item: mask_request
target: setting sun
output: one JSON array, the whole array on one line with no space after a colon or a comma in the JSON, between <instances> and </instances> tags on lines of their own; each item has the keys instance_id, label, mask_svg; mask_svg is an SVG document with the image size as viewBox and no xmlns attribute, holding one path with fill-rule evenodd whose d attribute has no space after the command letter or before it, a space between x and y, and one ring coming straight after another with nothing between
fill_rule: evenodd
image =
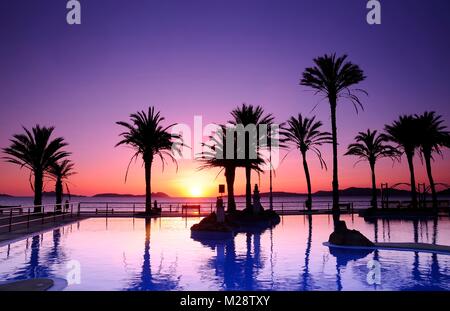
<instances>
[{"instance_id":1,"label":"setting sun","mask_svg":"<svg viewBox=\"0 0 450 311\"><path fill-rule=\"evenodd\" d=\"M192 186L189 191L190 195L193 197L199 197L201 196L203 192L200 186Z\"/></svg>"}]
</instances>

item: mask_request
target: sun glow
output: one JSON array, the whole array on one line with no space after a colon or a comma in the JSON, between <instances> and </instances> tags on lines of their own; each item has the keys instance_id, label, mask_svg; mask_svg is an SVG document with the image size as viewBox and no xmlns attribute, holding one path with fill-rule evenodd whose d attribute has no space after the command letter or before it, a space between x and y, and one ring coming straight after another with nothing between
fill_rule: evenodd
<instances>
[{"instance_id":1,"label":"sun glow","mask_svg":"<svg viewBox=\"0 0 450 311\"><path fill-rule=\"evenodd\" d=\"M190 195L190 196L194 197L198 197L202 196L203 192L201 187L197 185L190 187L189 191Z\"/></svg>"}]
</instances>

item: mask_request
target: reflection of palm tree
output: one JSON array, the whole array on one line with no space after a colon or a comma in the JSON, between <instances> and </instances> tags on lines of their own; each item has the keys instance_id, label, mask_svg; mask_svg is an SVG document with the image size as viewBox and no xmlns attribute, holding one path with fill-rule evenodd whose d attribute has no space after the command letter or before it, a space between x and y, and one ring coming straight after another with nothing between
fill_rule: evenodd
<instances>
[{"instance_id":1,"label":"reflection of palm tree","mask_svg":"<svg viewBox=\"0 0 450 311\"><path fill-rule=\"evenodd\" d=\"M358 106L363 108L358 96L349 88L365 79L364 73L359 66L350 62L346 62L347 54L337 58L335 54L330 55L325 55L314 59L315 66L310 68L306 68L299 84L310 87L326 97L327 97L330 105L331 112L333 151L333 212L339 213L339 194L338 171L338 153L337 148L338 144L337 133L337 122L336 111L338 100L343 98L351 101L358 111Z\"/></svg>"},{"instance_id":2,"label":"reflection of palm tree","mask_svg":"<svg viewBox=\"0 0 450 311\"><path fill-rule=\"evenodd\" d=\"M435 184L432 173L431 161L433 158L433 153L442 154L441 149L443 147L450 147L450 134L447 130L447 127L442 124L443 123L442 116L438 115L434 112L425 112L419 116L415 116L419 121L420 146L420 150L426 165L427 174L429 179L432 196L433 206L434 210L438 208L437 194Z\"/></svg>"},{"instance_id":3,"label":"reflection of palm tree","mask_svg":"<svg viewBox=\"0 0 450 311\"><path fill-rule=\"evenodd\" d=\"M245 132L245 158L246 162L245 166L246 186L246 207L251 209L251 172L253 168L255 159L257 159L257 156L253 158L252 154L257 155L260 147L259 142L263 137L267 138L267 132L265 133L261 132L260 126L264 125L271 126L273 122L274 118L271 114L264 115L264 109L260 106L255 106L243 104L231 112L233 119L232 124L236 125L240 125L244 127L251 126L256 126L256 137L250 137L250 132Z\"/></svg>"},{"instance_id":4,"label":"reflection of palm tree","mask_svg":"<svg viewBox=\"0 0 450 311\"><path fill-rule=\"evenodd\" d=\"M386 136L382 134L378 135L376 130L372 132L369 128L366 132L361 132L355 137L356 143L351 144L348 146L348 150L345 155L351 155L359 157L360 161L367 161L370 165L372 180L372 196L371 205L373 208L377 208L377 191L375 171L375 165L377 160L386 157L394 159L399 156L399 152L394 148L386 144L387 138Z\"/></svg>"},{"instance_id":5,"label":"reflection of palm tree","mask_svg":"<svg viewBox=\"0 0 450 311\"><path fill-rule=\"evenodd\" d=\"M235 240L231 239L226 241L218 240L199 241L204 245L216 248L216 255L206 262L208 269L214 269L216 276L223 278L222 286L224 290L250 290L259 289L261 286L257 280L257 276L260 270L264 268L264 259L261 254L261 247L260 242L261 232L246 232L246 251L244 255L240 255L236 254Z\"/></svg>"},{"instance_id":6,"label":"reflection of palm tree","mask_svg":"<svg viewBox=\"0 0 450 311\"><path fill-rule=\"evenodd\" d=\"M52 164L48 170L48 173L55 181L56 209L61 210L62 208L63 186L64 182L68 193L71 194L67 184L67 179L72 175L76 174L73 170L74 165L68 158L63 160Z\"/></svg>"},{"instance_id":7,"label":"reflection of palm tree","mask_svg":"<svg viewBox=\"0 0 450 311\"><path fill-rule=\"evenodd\" d=\"M433 222L433 238L432 242L433 244L437 244L438 227L438 217L434 217Z\"/></svg>"},{"instance_id":8,"label":"reflection of palm tree","mask_svg":"<svg viewBox=\"0 0 450 311\"><path fill-rule=\"evenodd\" d=\"M14 278L16 280L38 278L45 278L53 276L52 272L47 263L42 264L40 256L41 238L38 234L32 238L31 247L31 253L28 261L25 266L20 269L15 273Z\"/></svg>"},{"instance_id":9,"label":"reflection of palm tree","mask_svg":"<svg viewBox=\"0 0 450 311\"><path fill-rule=\"evenodd\" d=\"M260 267L260 253L256 246L260 247L260 245L254 242L261 236L258 234L253 234L253 240L254 248L252 253L252 233L246 233L246 258L244 264L244 285L246 290L255 290L255 275L258 271Z\"/></svg>"},{"instance_id":10,"label":"reflection of palm tree","mask_svg":"<svg viewBox=\"0 0 450 311\"><path fill-rule=\"evenodd\" d=\"M401 116L398 120L394 121L392 125L385 125L385 131L387 132L387 136L389 140L397 144L400 152L406 155L409 167L410 173L411 194L412 198L412 205L415 209L417 206L417 199L416 182L415 178L413 158L414 158L415 151L419 144L419 140L418 138L420 133L418 131L419 127L418 120L412 116L408 115L409 116Z\"/></svg>"},{"instance_id":11,"label":"reflection of palm tree","mask_svg":"<svg viewBox=\"0 0 450 311\"><path fill-rule=\"evenodd\" d=\"M146 217L145 222L145 236L144 253L142 267L141 272L137 278L133 280L128 290L140 291L151 290L172 290L177 288L179 284L179 279L173 279L173 275L156 276L152 273L151 266L150 242L151 226L150 219Z\"/></svg>"},{"instance_id":12,"label":"reflection of palm tree","mask_svg":"<svg viewBox=\"0 0 450 311\"><path fill-rule=\"evenodd\" d=\"M297 118L291 117L287 122L287 127L285 127L281 133L287 141L289 141L295 145L300 151L303 161L303 166L307 182L308 196L306 204L307 208L311 211L312 203L312 198L311 179L307 159L307 152L310 151L314 152L318 158L322 168L326 168L326 164L322 157L321 151L317 148L324 144L331 143L332 141L330 133L321 131L322 123L321 121L316 121L314 116L310 119L299 114Z\"/></svg>"},{"instance_id":13,"label":"reflection of palm tree","mask_svg":"<svg viewBox=\"0 0 450 311\"><path fill-rule=\"evenodd\" d=\"M434 283L439 284L440 284L441 275L440 270L439 262L438 260L438 256L435 252L431 255L432 259L430 272L431 274L431 281L432 279Z\"/></svg>"},{"instance_id":14,"label":"reflection of palm tree","mask_svg":"<svg viewBox=\"0 0 450 311\"><path fill-rule=\"evenodd\" d=\"M418 243L419 241L419 228L418 230L419 224L419 220L415 219L412 221L413 225L413 231L414 243Z\"/></svg>"},{"instance_id":15,"label":"reflection of palm tree","mask_svg":"<svg viewBox=\"0 0 450 311\"><path fill-rule=\"evenodd\" d=\"M46 256L45 262L48 264L57 263L61 263L65 261L66 256L63 252L60 244L61 240L61 228L58 228L53 230L53 246L49 251Z\"/></svg>"},{"instance_id":16,"label":"reflection of palm tree","mask_svg":"<svg viewBox=\"0 0 450 311\"><path fill-rule=\"evenodd\" d=\"M160 116L160 112L156 112L154 107L149 107L148 112L142 111L130 115L131 123L123 122L116 123L126 128L126 131L121 133L123 139L115 146L124 145L128 145L135 149L135 152L131 159L127 169L125 180L126 180L129 166L132 160L141 156L143 160L145 168L146 198L146 213L151 214L151 173L153 160L158 157L162 160L163 169L166 163L166 157L168 157L176 164L174 153L180 154L180 147L182 144L180 135L168 132L175 124L164 127L160 124L165 120Z\"/></svg>"},{"instance_id":17,"label":"reflection of palm tree","mask_svg":"<svg viewBox=\"0 0 450 311\"><path fill-rule=\"evenodd\" d=\"M312 242L312 215L308 215L308 226L308 238L306 246L305 255L305 263L303 273L303 281L302 279L303 290L308 290L308 285L310 281L309 263L311 250Z\"/></svg>"},{"instance_id":18,"label":"reflection of palm tree","mask_svg":"<svg viewBox=\"0 0 450 311\"><path fill-rule=\"evenodd\" d=\"M30 178L30 183L34 191L34 212L40 212L42 203L43 180L45 171L53 164L70 154L61 149L67 145L62 137L50 139L55 127L43 127L36 125L31 131L24 127L25 134L17 134L13 136L10 147L3 149L3 152L7 154L6 161L29 169L31 173ZM31 175L34 175L34 183L31 183Z\"/></svg>"}]
</instances>

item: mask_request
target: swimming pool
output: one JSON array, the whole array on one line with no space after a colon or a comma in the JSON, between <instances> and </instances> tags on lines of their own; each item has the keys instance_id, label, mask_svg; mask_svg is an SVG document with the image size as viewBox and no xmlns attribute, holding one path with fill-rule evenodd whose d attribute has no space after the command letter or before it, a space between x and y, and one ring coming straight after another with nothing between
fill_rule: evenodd
<instances>
[{"instance_id":1,"label":"swimming pool","mask_svg":"<svg viewBox=\"0 0 450 311\"><path fill-rule=\"evenodd\" d=\"M123 218L91 218L0 247L0 281L45 277L69 278L76 283L68 286L65 290L288 290L450 290L450 255L420 252L383 250L373 251L335 250L323 245L332 230L332 218L326 215L311 216L283 216L280 225L262 232L239 233L229 241L195 241L190 236L190 226L199 221L199 218L160 218L151 220ZM379 221L367 224L362 218L343 215L348 227L357 229L371 239L381 242L420 242L450 245L450 220L442 217L439 221ZM367 280L374 260L379 263L379 279L374 283Z\"/></svg>"}]
</instances>

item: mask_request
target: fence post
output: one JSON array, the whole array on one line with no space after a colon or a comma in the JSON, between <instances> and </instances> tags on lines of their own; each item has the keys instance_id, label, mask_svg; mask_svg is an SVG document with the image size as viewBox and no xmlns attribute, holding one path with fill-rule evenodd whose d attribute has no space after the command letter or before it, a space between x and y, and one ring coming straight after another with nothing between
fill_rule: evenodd
<instances>
[{"instance_id":1,"label":"fence post","mask_svg":"<svg viewBox=\"0 0 450 311\"><path fill-rule=\"evenodd\" d=\"M78 206L77 217L81 216L80 215L81 205L81 201L79 204L78 202Z\"/></svg>"},{"instance_id":2,"label":"fence post","mask_svg":"<svg viewBox=\"0 0 450 311\"><path fill-rule=\"evenodd\" d=\"M70 216L72 219L73 215L73 203L71 203L71 209Z\"/></svg>"},{"instance_id":3,"label":"fence post","mask_svg":"<svg viewBox=\"0 0 450 311\"><path fill-rule=\"evenodd\" d=\"M44 224L45 212L45 206L42 206L42 212L41 210L42 216L42 220L41 218L42 224Z\"/></svg>"},{"instance_id":4,"label":"fence post","mask_svg":"<svg viewBox=\"0 0 450 311\"><path fill-rule=\"evenodd\" d=\"M9 232L11 232L12 228L12 207L10 210L9 226Z\"/></svg>"},{"instance_id":5,"label":"fence post","mask_svg":"<svg viewBox=\"0 0 450 311\"><path fill-rule=\"evenodd\" d=\"M213 211L213 203L211 203L210 206L210 213L214 212ZM199 212L199 214L200 214L200 213Z\"/></svg>"},{"instance_id":6,"label":"fence post","mask_svg":"<svg viewBox=\"0 0 450 311\"><path fill-rule=\"evenodd\" d=\"M53 210L54 214L53 217L53 221L56 222L56 205L54 205L54 212Z\"/></svg>"},{"instance_id":7,"label":"fence post","mask_svg":"<svg viewBox=\"0 0 450 311\"><path fill-rule=\"evenodd\" d=\"M282 210L282 214L284 214L284 203L282 203L281 206Z\"/></svg>"},{"instance_id":8,"label":"fence post","mask_svg":"<svg viewBox=\"0 0 450 311\"><path fill-rule=\"evenodd\" d=\"M135 216L135 203L133 203L133 219Z\"/></svg>"},{"instance_id":9,"label":"fence post","mask_svg":"<svg viewBox=\"0 0 450 311\"><path fill-rule=\"evenodd\" d=\"M106 203L106 217L108 217L108 209L109 205L110 204Z\"/></svg>"}]
</instances>

